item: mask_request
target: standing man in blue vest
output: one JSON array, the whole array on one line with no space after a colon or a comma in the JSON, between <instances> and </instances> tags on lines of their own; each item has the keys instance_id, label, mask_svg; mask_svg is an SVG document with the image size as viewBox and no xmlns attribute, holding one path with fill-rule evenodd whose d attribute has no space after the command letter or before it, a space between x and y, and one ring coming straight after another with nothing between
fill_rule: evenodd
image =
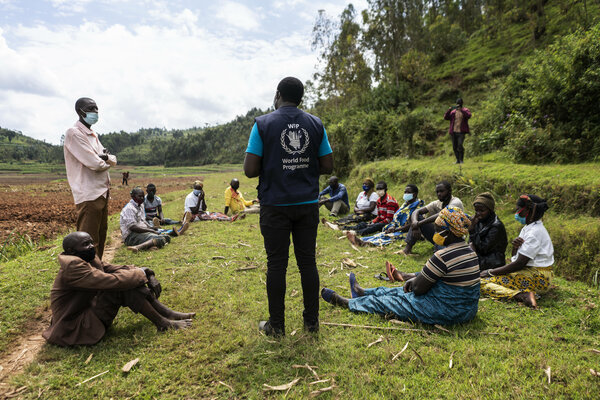
<instances>
[{"instance_id":1,"label":"standing man in blue vest","mask_svg":"<svg viewBox=\"0 0 600 400\"><path fill-rule=\"evenodd\" d=\"M300 271L304 302L304 328L309 332L319 332L319 277L316 265L315 252L319 212L318 196L319 192L319 175L332 173L333 167L332 150L323 125L320 119L299 109L304 92L304 87L301 81L293 77L286 77L278 85L274 100L274 112L256 118L250 136L244 163L244 170L247 177L259 177L258 196L261 205L260 216L260 226L267 255L267 291L270 319L259 323L259 329L269 336L285 336L285 309L286 273L289 256L290 233L293 241L295 257Z\"/></svg>"}]
</instances>

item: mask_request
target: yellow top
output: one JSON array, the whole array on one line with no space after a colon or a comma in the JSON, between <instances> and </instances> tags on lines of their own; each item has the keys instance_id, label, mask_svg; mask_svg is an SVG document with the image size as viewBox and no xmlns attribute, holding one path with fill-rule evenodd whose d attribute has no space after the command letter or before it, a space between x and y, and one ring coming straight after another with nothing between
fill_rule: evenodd
<instances>
[{"instance_id":1,"label":"yellow top","mask_svg":"<svg viewBox=\"0 0 600 400\"><path fill-rule=\"evenodd\" d=\"M226 190L224 194L225 200L225 206L230 208L232 213L236 213L240 212L244 210L246 206L250 206L253 204L252 201L246 201L241 193L232 189L230 185Z\"/></svg>"}]
</instances>

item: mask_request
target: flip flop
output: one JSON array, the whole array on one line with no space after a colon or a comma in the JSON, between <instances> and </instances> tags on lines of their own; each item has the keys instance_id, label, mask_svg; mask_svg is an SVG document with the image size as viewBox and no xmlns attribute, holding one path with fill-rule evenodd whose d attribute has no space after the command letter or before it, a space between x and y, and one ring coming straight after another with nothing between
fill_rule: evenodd
<instances>
[{"instance_id":1,"label":"flip flop","mask_svg":"<svg viewBox=\"0 0 600 400\"><path fill-rule=\"evenodd\" d=\"M391 280L387 277L386 273L382 272L378 274L376 274L375 273L374 278L384 281L389 281Z\"/></svg>"},{"instance_id":2,"label":"flip flop","mask_svg":"<svg viewBox=\"0 0 600 400\"><path fill-rule=\"evenodd\" d=\"M396 269L389 261L386 261L385 266L386 264L386 274L390 282L395 282L396 280L393 273Z\"/></svg>"}]
</instances>

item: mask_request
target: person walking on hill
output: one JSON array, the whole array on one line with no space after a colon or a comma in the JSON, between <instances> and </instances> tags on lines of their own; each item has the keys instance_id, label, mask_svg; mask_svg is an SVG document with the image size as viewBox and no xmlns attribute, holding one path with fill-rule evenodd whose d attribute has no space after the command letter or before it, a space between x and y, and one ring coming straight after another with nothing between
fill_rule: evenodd
<instances>
[{"instance_id":1,"label":"person walking on hill","mask_svg":"<svg viewBox=\"0 0 600 400\"><path fill-rule=\"evenodd\" d=\"M456 101L456 105L449 108L444 115L444 119L450 121L449 133L452 138L453 149L456 159L456 164L462 164L464 159L464 147L463 145L466 134L470 132L469 129L468 120L472 115L469 109L464 107L462 98L458 98Z\"/></svg>"},{"instance_id":2,"label":"person walking on hill","mask_svg":"<svg viewBox=\"0 0 600 400\"><path fill-rule=\"evenodd\" d=\"M88 233L93 239L97 255L101 259L103 254L108 225L108 205L110 184L109 167L117 165L117 159L106 150L100 142L97 135L90 127L98 121L98 106L92 98L79 98L75 104L75 110L79 118L75 125L66 131L64 142L64 154L67 177L73 196L77 213L76 230Z\"/></svg>"},{"instance_id":3,"label":"person walking on hill","mask_svg":"<svg viewBox=\"0 0 600 400\"><path fill-rule=\"evenodd\" d=\"M250 135L244 163L244 171L248 178L259 177L258 196L261 204L260 215L260 226L267 255L267 294L270 318L259 323L259 329L269 336L285 336L285 311L286 273L289 255L290 233L293 241L296 261L300 271L304 301L304 327L309 332L319 332L319 288L320 284L315 252L319 212L318 196L319 192L319 175L332 173L333 167L333 156L326 132L320 119L299 109L304 92L304 87L301 81L293 77L286 77L278 84L274 100L275 111L256 118Z\"/></svg>"}]
</instances>

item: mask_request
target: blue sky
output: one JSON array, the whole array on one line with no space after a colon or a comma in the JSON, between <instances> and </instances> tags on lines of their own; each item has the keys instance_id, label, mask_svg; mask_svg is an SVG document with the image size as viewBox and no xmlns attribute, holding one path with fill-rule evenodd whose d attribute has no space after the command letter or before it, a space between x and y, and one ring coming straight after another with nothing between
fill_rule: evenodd
<instances>
[{"instance_id":1,"label":"blue sky","mask_svg":"<svg viewBox=\"0 0 600 400\"><path fill-rule=\"evenodd\" d=\"M94 98L99 106L100 121L93 127L100 133L122 130L134 131L141 127L184 128L226 122L254 107L267 108L272 102L275 86L282 77L293 75L305 80L310 78L318 61L317 56L310 48L312 27L320 8L336 19L348 2L338 0L208 1L170 0L0 0L0 126L18 130L29 136L55 143L76 118L73 107L76 98L86 96ZM358 11L366 7L366 0L352 2Z\"/></svg>"}]
</instances>

